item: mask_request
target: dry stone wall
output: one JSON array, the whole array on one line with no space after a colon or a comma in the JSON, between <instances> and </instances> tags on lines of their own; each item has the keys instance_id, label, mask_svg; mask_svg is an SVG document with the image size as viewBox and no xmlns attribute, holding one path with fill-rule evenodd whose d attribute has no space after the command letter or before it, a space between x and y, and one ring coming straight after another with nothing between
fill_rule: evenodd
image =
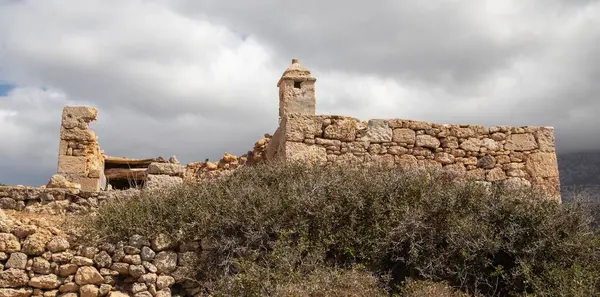
<instances>
[{"instance_id":1,"label":"dry stone wall","mask_svg":"<svg viewBox=\"0 0 600 297\"><path fill-rule=\"evenodd\" d=\"M40 296L49 297L60 296L69 297L74 296L91 297L108 296L167 297L177 294L195 296L200 290L197 285L189 280L200 255L201 247L200 242L192 242L180 243L173 241L169 235L161 234L151 239L140 236L132 236L128 241L115 244L104 243L97 246L87 246L74 244L74 236L48 224L43 218L24 218L16 220L10 218L0 210L0 297L17 297Z\"/></svg>"},{"instance_id":2,"label":"dry stone wall","mask_svg":"<svg viewBox=\"0 0 600 297\"><path fill-rule=\"evenodd\" d=\"M480 181L491 182L505 182L520 186L535 186L544 189L555 199L560 200L558 168L555 149L554 129L549 127L517 127L501 126L487 127L476 125L450 125L399 119L377 119L364 122L354 118L341 116L288 114L284 117L267 150L267 159L309 162L315 164L344 164L358 166L378 164L408 168L430 168L443 170L454 175Z\"/></svg>"}]
</instances>

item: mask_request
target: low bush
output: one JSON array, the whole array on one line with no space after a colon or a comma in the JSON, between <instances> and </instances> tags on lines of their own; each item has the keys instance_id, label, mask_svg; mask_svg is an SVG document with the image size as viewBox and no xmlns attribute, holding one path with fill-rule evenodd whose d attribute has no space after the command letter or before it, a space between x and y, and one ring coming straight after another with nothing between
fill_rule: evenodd
<instances>
[{"instance_id":1,"label":"low bush","mask_svg":"<svg viewBox=\"0 0 600 297\"><path fill-rule=\"evenodd\" d=\"M598 294L600 274L599 236L593 228L590 208L578 203L563 205L547 199L544 194L533 190L512 189L499 185L490 187L474 182L455 182L446 176L436 172L411 172L387 168L352 170L342 167L306 167L296 164L244 167L227 178L191 186L187 185L145 193L135 198L106 204L93 219L87 233L96 239L117 241L135 234L151 236L160 232L171 234L179 240L201 239L208 248L198 270L197 279L207 285L214 295L260 296L309 296L377 296L381 294L407 294L405 281L409 279L445 283L464 292L486 296L592 296ZM338 290L347 290L357 295L349 295Z\"/></svg>"}]
</instances>

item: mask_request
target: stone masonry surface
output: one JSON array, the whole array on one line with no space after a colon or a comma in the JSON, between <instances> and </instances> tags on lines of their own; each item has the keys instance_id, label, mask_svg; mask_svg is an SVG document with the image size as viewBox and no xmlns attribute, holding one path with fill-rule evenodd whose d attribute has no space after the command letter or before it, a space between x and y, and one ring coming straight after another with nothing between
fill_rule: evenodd
<instances>
[{"instance_id":1,"label":"stone masonry surface","mask_svg":"<svg viewBox=\"0 0 600 297\"><path fill-rule=\"evenodd\" d=\"M275 160L299 161L325 165L330 164L365 165L378 164L408 168L427 168L440 169L458 176L485 182L505 182L522 186L535 186L547 191L555 199L560 201L558 167L555 149L554 129L550 127L516 127L502 126L486 127L475 125L445 125L418 121L398 119L375 119L364 122L354 118L342 116L287 114L282 121L267 149L267 159Z\"/></svg>"},{"instance_id":2,"label":"stone masonry surface","mask_svg":"<svg viewBox=\"0 0 600 297\"><path fill-rule=\"evenodd\" d=\"M201 246L199 241L181 243L172 241L170 235L160 234L153 238L133 236L127 241L115 244L101 243L96 246L74 245L74 236L48 223L45 218L29 217L12 218L0 210L0 297L15 297L42 296L47 297L62 296L66 297L77 296L93 297L106 296L144 296L167 297L177 294L195 296L200 292L200 288L189 278L200 256ZM175 283L179 285L178 292L173 292Z\"/></svg>"}]
</instances>

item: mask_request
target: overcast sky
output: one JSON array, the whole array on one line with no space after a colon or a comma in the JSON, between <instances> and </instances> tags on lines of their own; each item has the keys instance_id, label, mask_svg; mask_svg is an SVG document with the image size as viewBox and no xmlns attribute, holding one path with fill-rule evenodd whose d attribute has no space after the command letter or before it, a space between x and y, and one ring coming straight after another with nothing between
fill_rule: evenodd
<instances>
[{"instance_id":1,"label":"overcast sky","mask_svg":"<svg viewBox=\"0 0 600 297\"><path fill-rule=\"evenodd\" d=\"M401 118L446 123L457 123L555 126L559 152L600 149L600 1L570 0L461 0L419 1L237 0L0 0L0 183L41 185L56 171L61 110L66 105L89 105L99 109L99 120L92 126L98 135L101 147L107 155L139 158L176 155L184 163L218 158L225 152L243 154L265 133L276 130L278 114L277 80L293 58L297 58L317 76L317 113L355 116L364 120L372 118Z\"/></svg>"}]
</instances>

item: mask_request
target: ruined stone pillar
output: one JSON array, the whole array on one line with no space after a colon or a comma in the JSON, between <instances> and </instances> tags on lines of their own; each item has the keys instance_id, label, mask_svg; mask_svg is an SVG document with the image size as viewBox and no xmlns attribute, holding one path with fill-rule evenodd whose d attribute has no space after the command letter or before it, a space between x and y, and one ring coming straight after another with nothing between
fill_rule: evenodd
<instances>
[{"instance_id":1,"label":"ruined stone pillar","mask_svg":"<svg viewBox=\"0 0 600 297\"><path fill-rule=\"evenodd\" d=\"M80 184L82 191L94 192L104 188L105 184L104 172L104 155L99 147L96 134L89 127L89 123L97 119L97 110L89 107L74 107L68 106L63 109L60 136L60 141L58 161L58 174L62 175L69 181L75 183Z\"/></svg>"},{"instance_id":2,"label":"ruined stone pillar","mask_svg":"<svg viewBox=\"0 0 600 297\"><path fill-rule=\"evenodd\" d=\"M277 85L279 88L279 114L280 120L285 116L283 115L294 113L306 115L315 115L315 107L316 103L315 92L315 86L316 78L312 76L310 71L299 63L297 59L292 59L292 63L284 72Z\"/></svg>"}]
</instances>

